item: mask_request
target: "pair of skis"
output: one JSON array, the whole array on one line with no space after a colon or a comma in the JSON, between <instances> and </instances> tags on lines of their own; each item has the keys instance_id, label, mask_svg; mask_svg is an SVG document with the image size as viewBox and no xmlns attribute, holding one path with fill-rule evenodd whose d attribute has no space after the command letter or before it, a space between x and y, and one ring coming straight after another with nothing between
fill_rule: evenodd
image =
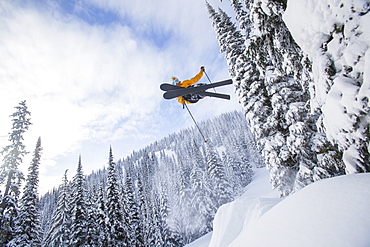
<instances>
[{"instance_id":1,"label":"pair of skis","mask_svg":"<svg viewBox=\"0 0 370 247\"><path fill-rule=\"evenodd\" d=\"M190 87L186 88L175 85L170 84L168 83L164 83L160 85L161 90L166 91L162 96L166 99L171 99L189 94L196 94L204 96L215 97L229 100L230 99L230 95L223 94L210 92L206 91L205 90L226 85L232 84L232 80L231 79L227 79L222 81L208 84L199 86Z\"/></svg>"}]
</instances>

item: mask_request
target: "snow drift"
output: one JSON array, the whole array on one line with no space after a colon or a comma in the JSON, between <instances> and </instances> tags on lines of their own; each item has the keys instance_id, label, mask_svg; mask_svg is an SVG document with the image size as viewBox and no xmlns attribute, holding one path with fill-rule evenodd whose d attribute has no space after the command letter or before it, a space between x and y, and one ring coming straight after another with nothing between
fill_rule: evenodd
<instances>
[{"instance_id":1,"label":"snow drift","mask_svg":"<svg viewBox=\"0 0 370 247\"><path fill-rule=\"evenodd\" d=\"M338 247L353 246L370 246L370 212L368 208L370 201L370 191L368 187L370 183L370 174L353 174L319 181L310 185L281 201L277 198L249 198L245 195L233 202L222 206L216 216L214 223L214 230L210 246L282 246L286 247L293 246L334 246ZM274 202L278 204L273 206Z\"/></svg>"},{"instance_id":2,"label":"snow drift","mask_svg":"<svg viewBox=\"0 0 370 247\"><path fill-rule=\"evenodd\" d=\"M209 246L228 246L242 231L246 229L265 213L281 200L278 196L278 191L272 191L269 181L269 172L264 168L261 169L255 169L252 183L249 184L245 189L245 193L240 197L231 203L221 206L218 210L213 223L213 227L214 229L212 238Z\"/></svg>"}]
</instances>

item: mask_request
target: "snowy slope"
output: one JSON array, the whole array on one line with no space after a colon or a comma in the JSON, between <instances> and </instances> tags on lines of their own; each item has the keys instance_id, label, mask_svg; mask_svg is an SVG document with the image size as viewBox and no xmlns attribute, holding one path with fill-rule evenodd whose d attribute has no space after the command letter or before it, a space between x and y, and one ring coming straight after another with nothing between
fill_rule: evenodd
<instances>
[{"instance_id":1,"label":"snowy slope","mask_svg":"<svg viewBox=\"0 0 370 247\"><path fill-rule=\"evenodd\" d=\"M370 174L359 174L349 175L323 180L312 184L283 200L278 198L276 192L271 192L268 186L268 173L262 169L257 169L256 175L244 194L233 202L223 205L218 211L214 221L214 232L186 246L189 247L201 247L205 246L220 247L233 246L237 247L244 246L267 246L283 247L326 246L346 247L355 246L370 246L370 213L368 209L370 202L370 191L368 187L370 183ZM259 194L264 197L253 197Z\"/></svg>"},{"instance_id":2,"label":"snowy slope","mask_svg":"<svg viewBox=\"0 0 370 247\"><path fill-rule=\"evenodd\" d=\"M274 207L264 215L251 227L247 231L243 231L229 246L252 246L256 247L263 246L282 246L286 247L293 246L298 246L302 247L307 246L327 246L346 247L354 246L359 247L364 246L370 246L370 211L367 209L370 204L370 174L354 174L323 180L310 185L298 192L290 196Z\"/></svg>"},{"instance_id":3,"label":"snowy slope","mask_svg":"<svg viewBox=\"0 0 370 247\"><path fill-rule=\"evenodd\" d=\"M232 242L240 233L245 231L251 225L260 217L279 202L282 201L281 200L277 191L272 191L269 181L269 172L264 168L254 170L254 175L250 184L245 188L245 192L242 196L230 203L224 205L219 208L215 217L213 224L214 229L212 238L209 246L226 246Z\"/></svg>"}]
</instances>

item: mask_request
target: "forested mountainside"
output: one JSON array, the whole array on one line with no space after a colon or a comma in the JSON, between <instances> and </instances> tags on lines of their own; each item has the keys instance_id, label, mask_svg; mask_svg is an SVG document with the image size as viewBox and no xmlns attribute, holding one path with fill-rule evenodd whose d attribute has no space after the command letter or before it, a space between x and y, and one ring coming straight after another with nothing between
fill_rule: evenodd
<instances>
[{"instance_id":1,"label":"forested mountainside","mask_svg":"<svg viewBox=\"0 0 370 247\"><path fill-rule=\"evenodd\" d=\"M41 198L41 219L45 246L53 246L64 243L72 243L80 241L88 241L91 246L107 246L111 244L126 243L130 246L180 246L186 244L212 230L212 221L218 207L230 201L242 192L243 188L250 182L252 174L252 166L263 167L263 163L243 115L239 112L231 112L198 124L208 140L205 142L197 129L191 128L183 130L179 133L173 134L142 149L134 152L128 157L114 162L113 152L110 153L108 167L86 177L82 175L83 158L79 160L77 172L72 181L68 181L65 174L62 186L48 193Z\"/></svg>"},{"instance_id":2,"label":"forested mountainside","mask_svg":"<svg viewBox=\"0 0 370 247\"><path fill-rule=\"evenodd\" d=\"M41 146L37 143L22 197L20 189L23 176L18 167L26 153L22 135L30 124L26 105L24 100L13 115L13 131L10 135L11 144L3 149L4 160L0 172L0 180L5 186L5 193L0 195L0 244L15 246L22 244L52 246L181 246L212 230L212 220L218 207L236 197L251 180L252 164L258 167L266 165L269 171L271 185L283 198L318 180L346 174L370 172L370 107L369 103L370 87L370 41L369 0L230 0L238 26L226 12L206 4L221 50L225 55L234 86L244 113L233 112L202 123L200 127L207 138L206 143L196 128L183 130L115 162L112 147L109 152L107 168L86 177L83 173L83 157L79 158L76 175L69 181L66 171L60 187L42 197L40 209L37 191Z\"/></svg>"},{"instance_id":3,"label":"forested mountainside","mask_svg":"<svg viewBox=\"0 0 370 247\"><path fill-rule=\"evenodd\" d=\"M369 125L370 120L368 64L369 59L368 16L370 5L369 1L342 1L330 0L326 1L244 0L230 0L239 26L232 22L231 17L221 9L216 10L207 2L208 9L221 49L230 67L228 72L232 78L247 120L262 152L266 165L270 172L272 186L278 190L283 197L317 180L339 175L370 171L369 142L370 138Z\"/></svg>"}]
</instances>

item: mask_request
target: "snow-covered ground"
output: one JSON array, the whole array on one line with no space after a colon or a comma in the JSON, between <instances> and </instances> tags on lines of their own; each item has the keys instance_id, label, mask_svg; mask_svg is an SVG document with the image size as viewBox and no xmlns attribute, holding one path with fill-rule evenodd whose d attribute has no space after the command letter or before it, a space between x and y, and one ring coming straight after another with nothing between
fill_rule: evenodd
<instances>
[{"instance_id":1,"label":"snow-covered ground","mask_svg":"<svg viewBox=\"0 0 370 247\"><path fill-rule=\"evenodd\" d=\"M370 246L370 212L367 207L370 203L370 174L355 174L322 180L308 186L283 200L279 198L276 192L271 191L266 169L257 169L251 184L247 186L244 194L233 202L223 205L218 211L214 221L214 231L186 246L197 247L210 246L214 247L233 246L237 247L242 246L268 246L283 247L326 246L346 247L353 246L360 247Z\"/></svg>"},{"instance_id":2,"label":"snow-covered ground","mask_svg":"<svg viewBox=\"0 0 370 247\"><path fill-rule=\"evenodd\" d=\"M260 218L248 229L240 234L229 246L276 246L292 247L297 246L303 247L306 246L325 246L348 247L352 246L361 247L370 246L370 211L368 210L370 202L370 174L353 174L319 181L310 185L285 199L270 210Z\"/></svg>"}]
</instances>

